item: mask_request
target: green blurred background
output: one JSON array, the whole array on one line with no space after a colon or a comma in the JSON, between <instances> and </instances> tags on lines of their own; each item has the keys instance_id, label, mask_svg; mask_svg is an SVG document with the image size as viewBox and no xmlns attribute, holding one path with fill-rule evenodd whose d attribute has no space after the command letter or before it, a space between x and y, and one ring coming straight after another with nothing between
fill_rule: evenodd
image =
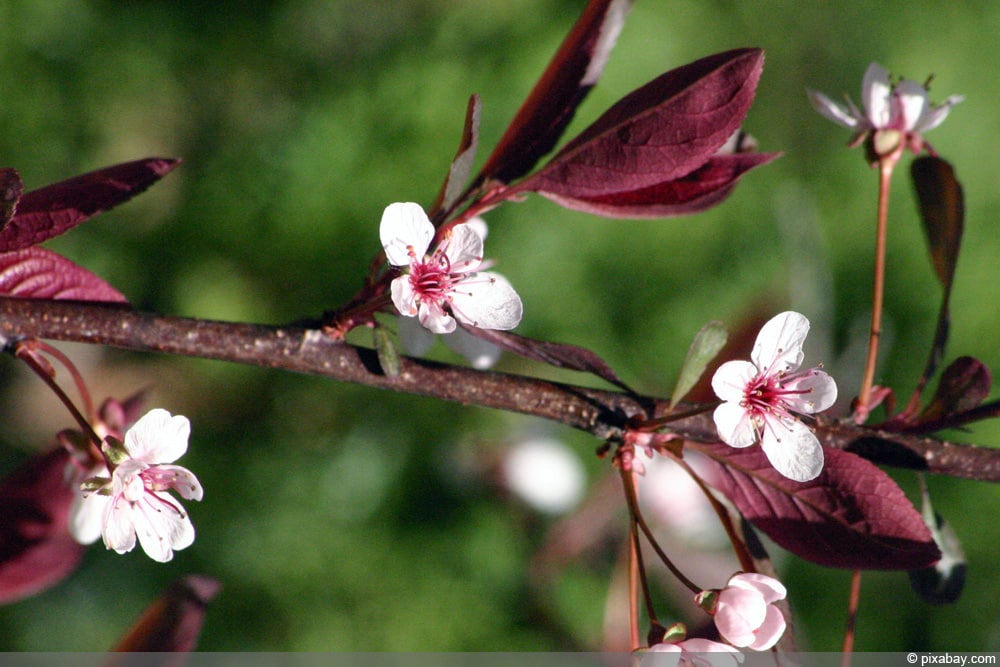
<instances>
[{"instance_id":1,"label":"green blurred background","mask_svg":"<svg viewBox=\"0 0 1000 667\"><path fill-rule=\"evenodd\" d=\"M351 297L377 247L381 208L393 201L431 202L458 140L468 94L483 96L482 158L501 132L584 4L578 0L497 0L360 2L304 0L242 2L24 0L0 4L0 163L18 168L29 189L116 162L154 155L183 157L184 164L144 196L48 244L117 285L141 309L179 315L276 323L317 315ZM191 417L195 429L185 463L204 481L206 500L190 507L199 539L166 566L92 547L76 575L40 596L0 609L0 649L103 651L172 579L195 571L219 578L225 587L209 611L200 648L207 650L599 650L610 582L626 527L622 503L590 438L526 418L259 369L65 345L100 397L150 388L151 403ZM638 0L600 83L569 131L580 130L619 97L664 71L710 53L741 46L763 46L768 60L747 125L765 151L784 150L784 158L750 175L723 206L691 219L615 222L566 211L538 197L493 211L487 251L525 300L524 335L580 344L596 351L639 391L667 395L693 333L710 318L736 325L749 314L795 307L814 321L806 355L825 362L847 395L858 385L869 292L876 182L858 150L845 149L849 132L820 118L807 104L805 87L857 99L861 76L872 59L913 80L934 73L933 99L961 92L968 97L928 139L957 169L968 199L965 248L956 277L949 357L970 353L995 368L1000 362L996 216L1000 206L1000 80L997 76L1000 5L993 2L751 2ZM1000 650L1000 578L996 569L1000 488L930 479L934 499L964 541L970 565L967 591L956 605L934 609L918 601L902 572L866 575L856 638L859 650ZM608 522L581 553L539 568L536 554L562 519L542 516L498 489L491 469L506 447L534 434L558 438L577 452L595 492L587 509ZM939 297L903 169L892 192L887 304L888 340L880 379L907 397L925 359ZM8 470L70 423L69 416L9 359L0 365L0 470ZM814 651L839 648L850 576L785 557L777 560L795 611L800 646ZM500 369L586 382L505 356ZM1000 428L986 423L954 438L1000 445ZM680 605L664 607L663 620L686 618ZM895 474L912 495L913 475ZM442 346L432 355L455 360Z\"/></svg>"}]
</instances>

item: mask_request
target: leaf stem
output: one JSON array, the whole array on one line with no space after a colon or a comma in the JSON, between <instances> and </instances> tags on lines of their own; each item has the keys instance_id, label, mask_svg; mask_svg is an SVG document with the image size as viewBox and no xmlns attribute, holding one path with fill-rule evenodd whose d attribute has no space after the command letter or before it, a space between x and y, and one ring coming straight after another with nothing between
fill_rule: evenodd
<instances>
[{"instance_id":1,"label":"leaf stem","mask_svg":"<svg viewBox=\"0 0 1000 667\"><path fill-rule=\"evenodd\" d=\"M854 644L856 619L860 600L860 592L862 572L856 569L852 571L848 608L848 614L846 627L842 650L841 667L850 667L852 653Z\"/></svg>"}]
</instances>

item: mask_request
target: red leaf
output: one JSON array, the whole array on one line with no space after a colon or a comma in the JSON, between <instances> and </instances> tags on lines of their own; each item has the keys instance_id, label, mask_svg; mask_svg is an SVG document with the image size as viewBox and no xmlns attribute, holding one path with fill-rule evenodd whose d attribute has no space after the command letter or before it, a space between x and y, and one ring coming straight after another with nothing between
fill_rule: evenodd
<instances>
[{"instance_id":1,"label":"red leaf","mask_svg":"<svg viewBox=\"0 0 1000 667\"><path fill-rule=\"evenodd\" d=\"M599 78L624 22L633 0L591 0L508 127L482 169L480 179L496 179L506 184L527 173L542 156L551 151L574 116L576 109Z\"/></svg>"},{"instance_id":2,"label":"red leaf","mask_svg":"<svg viewBox=\"0 0 1000 667\"><path fill-rule=\"evenodd\" d=\"M42 247L30 247L17 251L0 253L0 296L42 299L127 303L126 297L94 274L59 255Z\"/></svg>"},{"instance_id":3,"label":"red leaf","mask_svg":"<svg viewBox=\"0 0 1000 667\"><path fill-rule=\"evenodd\" d=\"M161 597L145 611L114 649L118 652L190 652L194 650L203 624L206 606L217 594L221 587L218 581L202 575L191 575L172 583Z\"/></svg>"},{"instance_id":4,"label":"red leaf","mask_svg":"<svg viewBox=\"0 0 1000 667\"><path fill-rule=\"evenodd\" d=\"M911 171L925 232L927 236L933 265L946 293L950 292L964 227L964 199L962 186L957 180L952 166L945 160L932 156L923 156L913 161Z\"/></svg>"},{"instance_id":5,"label":"red leaf","mask_svg":"<svg viewBox=\"0 0 1000 667\"><path fill-rule=\"evenodd\" d=\"M523 357L558 367L578 371L592 373L612 384L631 391L608 364L596 354L579 346L535 340L518 335L509 331L489 330L472 327L463 327L470 333L503 349Z\"/></svg>"},{"instance_id":6,"label":"red leaf","mask_svg":"<svg viewBox=\"0 0 1000 667\"><path fill-rule=\"evenodd\" d=\"M635 192L684 177L705 164L739 128L750 106L763 65L763 52L758 49L741 49L711 56L668 72L622 99L566 146L542 169L517 186L517 191L535 191L577 199L590 199L618 193Z\"/></svg>"},{"instance_id":7,"label":"red leaf","mask_svg":"<svg viewBox=\"0 0 1000 667\"><path fill-rule=\"evenodd\" d=\"M0 604L7 604L38 593L56 584L75 570L86 547L77 543L68 533L68 513L75 495L63 478L70 458L64 449L60 447L47 453L34 456L0 483L0 553Z\"/></svg>"},{"instance_id":8,"label":"red leaf","mask_svg":"<svg viewBox=\"0 0 1000 667\"><path fill-rule=\"evenodd\" d=\"M65 232L96 214L122 203L145 190L177 165L180 160L163 158L149 158L104 168L26 193L21 197L14 215L0 233L0 250L11 251L36 245Z\"/></svg>"},{"instance_id":9,"label":"red leaf","mask_svg":"<svg viewBox=\"0 0 1000 667\"><path fill-rule=\"evenodd\" d=\"M920 415L919 422L924 422L942 418L968 411L980 405L989 393L991 388L991 375L989 369L981 362L973 357L963 356L951 363L942 373L937 390L933 398Z\"/></svg>"},{"instance_id":10,"label":"red leaf","mask_svg":"<svg viewBox=\"0 0 1000 667\"><path fill-rule=\"evenodd\" d=\"M799 483L786 479L774 470L758 445L738 450L721 443L707 444L689 443L711 458L717 473L712 483L731 500L750 522L782 547L805 559L825 566L854 569L909 570L928 567L942 556L921 516L891 478L873 464L849 452L825 448L826 461L821 475L811 482Z\"/></svg>"},{"instance_id":11,"label":"red leaf","mask_svg":"<svg viewBox=\"0 0 1000 667\"><path fill-rule=\"evenodd\" d=\"M23 192L23 184L16 170L9 168L2 168L0 171L0 229L2 229L13 216L16 210L17 204Z\"/></svg>"},{"instance_id":12,"label":"red leaf","mask_svg":"<svg viewBox=\"0 0 1000 667\"><path fill-rule=\"evenodd\" d=\"M544 191L538 193L568 208L612 218L666 217L691 214L705 210L719 203L729 195L739 179L745 172L757 166L768 163L781 154L775 153L743 153L731 155L720 155L712 157L701 167L681 178L667 181L648 187L592 197L570 197Z\"/></svg>"}]
</instances>

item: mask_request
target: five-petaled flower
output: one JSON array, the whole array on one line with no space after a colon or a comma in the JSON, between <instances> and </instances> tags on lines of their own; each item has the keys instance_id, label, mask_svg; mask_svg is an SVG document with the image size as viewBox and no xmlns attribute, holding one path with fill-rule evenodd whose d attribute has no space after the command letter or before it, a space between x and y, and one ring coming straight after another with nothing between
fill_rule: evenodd
<instances>
[{"instance_id":1,"label":"five-petaled flower","mask_svg":"<svg viewBox=\"0 0 1000 667\"><path fill-rule=\"evenodd\" d=\"M935 128L943 122L953 106L965 99L958 95L949 96L942 104L932 104L929 100L927 86L905 78L893 85L886 70L877 63L871 63L865 73L862 85L862 110L848 98L846 107L834 102L823 94L813 90L807 90L812 105L822 116L855 131L850 144L856 145L871 135L872 141L871 148L876 158L884 158L898 153L905 147L918 154L925 146L922 133Z\"/></svg>"},{"instance_id":2,"label":"five-petaled flower","mask_svg":"<svg viewBox=\"0 0 1000 667\"><path fill-rule=\"evenodd\" d=\"M787 589L774 578L759 573L741 573L732 576L723 590L706 592L701 595L711 594L713 602L710 612L714 615L716 627L723 638L735 646L764 651L775 645L785 631L786 621L780 610L774 603L785 598Z\"/></svg>"},{"instance_id":3,"label":"five-petaled flower","mask_svg":"<svg viewBox=\"0 0 1000 667\"><path fill-rule=\"evenodd\" d=\"M192 472L183 467L171 464L186 452L190 428L188 418L181 416L173 416L165 410L155 408L138 420L125 434L123 443L107 437L102 448L109 465L82 484L83 499L74 505L69 528L80 543L91 543L101 535L107 548L120 553L131 551L138 542L149 557L160 562L170 561L174 551L192 545L195 535L194 528L186 511L167 491L173 490L184 499L202 500L203 491L200 483Z\"/></svg>"},{"instance_id":4,"label":"five-petaled flower","mask_svg":"<svg viewBox=\"0 0 1000 667\"><path fill-rule=\"evenodd\" d=\"M457 322L481 328L504 330L513 328L521 321L522 301L507 280L498 274L481 270L489 266L483 262L483 238L472 228L460 223L452 228L431 253L426 254L435 235L435 229L420 206L414 203L393 203L386 208L381 219L380 237L389 264L405 270L391 282L391 299L401 315L416 318L431 332L441 334L454 332Z\"/></svg>"},{"instance_id":5,"label":"five-petaled flower","mask_svg":"<svg viewBox=\"0 0 1000 667\"><path fill-rule=\"evenodd\" d=\"M771 464L785 477L802 482L812 480L821 472L824 459L821 445L811 429L799 420L797 415L818 413L830 407L837 400L836 382L825 372L816 368L798 370L803 360L802 346L809 329L809 320L797 312L789 311L777 315L764 325L758 335L749 361L737 360L723 363L713 376L712 387L722 402L714 411L714 419L720 438L730 446L742 448L759 441Z\"/></svg>"}]
</instances>

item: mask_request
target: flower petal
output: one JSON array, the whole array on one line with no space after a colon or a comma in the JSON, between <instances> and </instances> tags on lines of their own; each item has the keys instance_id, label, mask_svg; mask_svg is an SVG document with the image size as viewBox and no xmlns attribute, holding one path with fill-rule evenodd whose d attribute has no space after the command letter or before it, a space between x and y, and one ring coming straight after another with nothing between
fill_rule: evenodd
<instances>
[{"instance_id":1,"label":"flower petal","mask_svg":"<svg viewBox=\"0 0 1000 667\"><path fill-rule=\"evenodd\" d=\"M793 391L806 392L800 395L790 394L784 399L790 410L802 414L811 414L821 412L832 406L836 401L838 392L836 383L832 377L823 371L814 368L806 371L791 379L784 384L785 389Z\"/></svg>"},{"instance_id":2,"label":"flower petal","mask_svg":"<svg viewBox=\"0 0 1000 667\"><path fill-rule=\"evenodd\" d=\"M750 446L756 442L758 435L748 412L736 402L724 402L715 409L713 417L719 436L725 443L733 447L740 448Z\"/></svg>"},{"instance_id":3,"label":"flower petal","mask_svg":"<svg viewBox=\"0 0 1000 667\"><path fill-rule=\"evenodd\" d=\"M763 598L765 603L769 604L785 598L787 594L787 589L781 582L774 578L760 573L740 573L730 578L727 587L739 587L744 589L757 591Z\"/></svg>"},{"instance_id":4,"label":"flower petal","mask_svg":"<svg viewBox=\"0 0 1000 667\"><path fill-rule=\"evenodd\" d=\"M873 62L867 68L863 78L862 87L862 103L866 111L867 117L875 129L886 129L891 121L891 87L888 73L880 64Z\"/></svg>"},{"instance_id":5,"label":"flower petal","mask_svg":"<svg viewBox=\"0 0 1000 667\"><path fill-rule=\"evenodd\" d=\"M744 397L744 392L749 383L756 378L759 373L758 368L749 362L741 360L731 360L720 365L713 376L711 384L714 391L721 400L730 402L739 403Z\"/></svg>"},{"instance_id":6,"label":"flower petal","mask_svg":"<svg viewBox=\"0 0 1000 667\"><path fill-rule=\"evenodd\" d=\"M450 333L456 329L457 324L454 318L444 310L439 304L425 301L420 303L418 311L418 318L422 326L433 333L440 334Z\"/></svg>"},{"instance_id":7,"label":"flower petal","mask_svg":"<svg viewBox=\"0 0 1000 667\"><path fill-rule=\"evenodd\" d=\"M172 416L168 411L158 408L150 411L136 422L126 433L124 439L124 446L134 460L148 464L173 462L186 452L190 429L190 421L182 415Z\"/></svg>"},{"instance_id":8,"label":"flower petal","mask_svg":"<svg viewBox=\"0 0 1000 667\"><path fill-rule=\"evenodd\" d=\"M952 95L939 105L932 105L932 107L924 116L914 129L915 132L924 132L934 128L941 124L949 114L952 106L959 103L964 100L964 96L960 95Z\"/></svg>"},{"instance_id":9,"label":"flower petal","mask_svg":"<svg viewBox=\"0 0 1000 667\"><path fill-rule=\"evenodd\" d=\"M479 370L484 370L492 367L498 360L502 352L500 348L470 333L459 327L453 332L444 336L443 340L448 347L465 357L473 367Z\"/></svg>"},{"instance_id":10,"label":"flower petal","mask_svg":"<svg viewBox=\"0 0 1000 667\"><path fill-rule=\"evenodd\" d=\"M411 250L417 259L423 259L436 231L419 203L407 203L393 203L386 207L383 213L380 226L380 239L389 263L395 266L409 266L411 259Z\"/></svg>"},{"instance_id":11,"label":"flower petal","mask_svg":"<svg viewBox=\"0 0 1000 667\"><path fill-rule=\"evenodd\" d=\"M455 317L465 324L487 329L506 330L516 327L521 320L523 308L520 297L507 280L501 275L490 272L480 272L471 274L454 284L450 297L451 307Z\"/></svg>"},{"instance_id":12,"label":"flower petal","mask_svg":"<svg viewBox=\"0 0 1000 667\"><path fill-rule=\"evenodd\" d=\"M399 339L406 354L419 357L425 354L433 344L435 337L414 318L406 316L400 316L397 321Z\"/></svg>"},{"instance_id":13,"label":"flower petal","mask_svg":"<svg viewBox=\"0 0 1000 667\"><path fill-rule=\"evenodd\" d=\"M133 505L119 495L115 495L106 507L106 514L102 532L103 540L107 548L122 554L130 551L134 548L136 541L136 535L133 523Z\"/></svg>"},{"instance_id":14,"label":"flower petal","mask_svg":"<svg viewBox=\"0 0 1000 667\"><path fill-rule=\"evenodd\" d=\"M774 468L782 475L795 481L804 482L812 480L820 474L824 461L822 448L817 438L806 425L794 418L779 418L771 415L764 428L761 443L762 448Z\"/></svg>"},{"instance_id":15,"label":"flower petal","mask_svg":"<svg viewBox=\"0 0 1000 667\"><path fill-rule=\"evenodd\" d=\"M756 638L754 632L765 621L768 606L758 591L754 590L748 590L736 587L727 587L720 592L715 612L715 623L721 635L728 641L736 646L749 646Z\"/></svg>"},{"instance_id":16,"label":"flower petal","mask_svg":"<svg viewBox=\"0 0 1000 667\"><path fill-rule=\"evenodd\" d=\"M416 297L416 293L411 283L409 275L403 275L394 279L390 286L391 297L394 305L402 316L407 317L415 317L418 312L419 301Z\"/></svg>"},{"instance_id":17,"label":"flower petal","mask_svg":"<svg viewBox=\"0 0 1000 667\"><path fill-rule=\"evenodd\" d=\"M802 347L810 326L808 319L802 314L792 311L786 311L770 319L761 329L758 335L750 358L760 371L768 375L795 370L802 364L803 355Z\"/></svg>"},{"instance_id":18,"label":"flower petal","mask_svg":"<svg viewBox=\"0 0 1000 667\"><path fill-rule=\"evenodd\" d=\"M452 229L449 238L444 241L441 246L445 255L449 259L450 273L464 273L475 271L483 261L483 238L473 229L465 224L461 224Z\"/></svg>"},{"instance_id":19,"label":"flower petal","mask_svg":"<svg viewBox=\"0 0 1000 667\"><path fill-rule=\"evenodd\" d=\"M69 530L74 539L81 544L91 544L101 537L104 519L111 497L94 492L84 495L78 492L75 496L70 510L69 521Z\"/></svg>"},{"instance_id":20,"label":"flower petal","mask_svg":"<svg viewBox=\"0 0 1000 667\"><path fill-rule=\"evenodd\" d=\"M763 622L757 629L754 641L747 645L748 648L758 651L764 651L773 647L782 636L786 628L786 622L781 610L774 606L768 606L766 616Z\"/></svg>"},{"instance_id":21,"label":"flower petal","mask_svg":"<svg viewBox=\"0 0 1000 667\"><path fill-rule=\"evenodd\" d=\"M807 88L807 94L814 109L826 118L838 124L851 129L856 129L859 127L860 117L832 100L822 93Z\"/></svg>"},{"instance_id":22,"label":"flower petal","mask_svg":"<svg viewBox=\"0 0 1000 667\"><path fill-rule=\"evenodd\" d=\"M141 547L150 558L159 562L166 562L172 559L174 550L179 550L191 545L194 540L194 528L187 514L182 511L170 497L162 494L150 494L147 499L136 505L134 513L134 526Z\"/></svg>"},{"instance_id":23,"label":"flower petal","mask_svg":"<svg viewBox=\"0 0 1000 667\"><path fill-rule=\"evenodd\" d=\"M903 80L893 89L893 96L896 103L894 111L899 115L891 120L901 123L901 127L896 128L906 131L912 131L916 129L929 109L928 93L924 86L911 80Z\"/></svg>"}]
</instances>

